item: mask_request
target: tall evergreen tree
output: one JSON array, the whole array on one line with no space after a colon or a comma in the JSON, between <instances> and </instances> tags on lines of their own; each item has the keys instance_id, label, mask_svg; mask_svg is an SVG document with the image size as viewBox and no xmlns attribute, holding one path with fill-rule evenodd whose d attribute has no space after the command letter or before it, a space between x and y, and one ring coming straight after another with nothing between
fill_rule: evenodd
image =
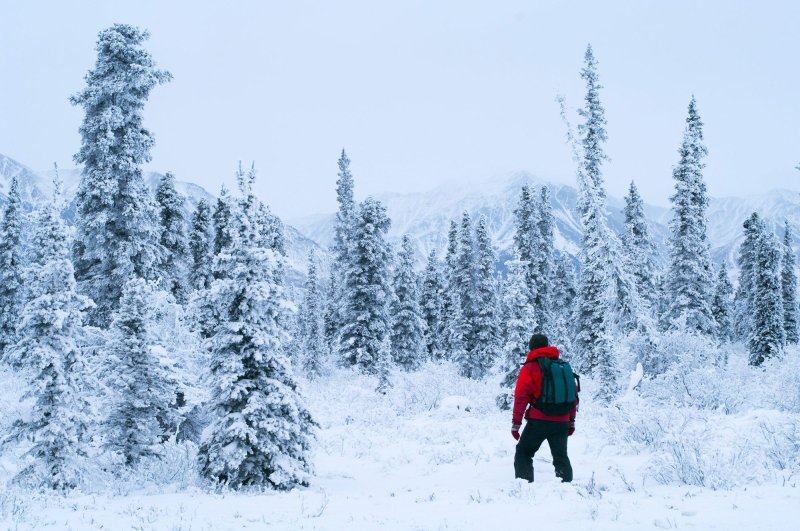
<instances>
[{"instance_id":1,"label":"tall evergreen tree","mask_svg":"<svg viewBox=\"0 0 800 531\"><path fill-rule=\"evenodd\" d=\"M7 358L6 349L16 341L16 329L20 314L22 301L23 281L23 242L22 237L24 214L22 208L17 177L13 175L8 193L8 201L5 207L2 220L0 224L0 358Z\"/></svg>"},{"instance_id":2,"label":"tall evergreen tree","mask_svg":"<svg viewBox=\"0 0 800 531\"><path fill-rule=\"evenodd\" d=\"M520 197L517 206L514 211L515 223L514 243L519 260L525 262L527 268L526 277L526 295L535 307L538 297L538 290L540 286L536 281L537 262L534 256L534 252L539 250L535 248L536 243L534 239L538 234L537 225L536 202L528 185L523 185L520 193Z\"/></svg>"},{"instance_id":3,"label":"tall evergreen tree","mask_svg":"<svg viewBox=\"0 0 800 531\"><path fill-rule=\"evenodd\" d=\"M233 486L260 486L287 489L306 484L310 469L308 457L313 422L299 395L290 364L284 350L286 335L279 322L286 297L281 279L276 275L283 257L275 250L263 247L263 230L258 221L258 201L251 190L256 173L252 168L246 177L241 168L237 175L243 198L232 210L231 241L215 259L214 270L226 272L214 280L211 288L219 317L214 324L214 334L210 340L212 389L211 412L214 419L205 434L199 453L201 471L205 477Z\"/></svg>"},{"instance_id":4,"label":"tall evergreen tree","mask_svg":"<svg viewBox=\"0 0 800 531\"><path fill-rule=\"evenodd\" d=\"M753 212L743 223L744 239L739 248L737 259L737 264L739 268L739 278L734 300L734 335L745 343L752 330L753 324L752 320L754 301L754 273L756 265L756 253L759 240L764 229L763 223L757 213Z\"/></svg>"},{"instance_id":5,"label":"tall evergreen tree","mask_svg":"<svg viewBox=\"0 0 800 531\"><path fill-rule=\"evenodd\" d=\"M108 387L114 392L107 422L107 430L110 435L108 444L124 458L126 464L133 465L143 457L160 454L160 445L167 433L167 426L174 424L171 420L174 413L176 383L173 376L161 362L158 346L153 339L152 327L154 320L154 309L152 303L154 292L153 286L141 278L133 277L124 285L119 308L114 314L110 331L110 337L106 348L108 355L107 363Z\"/></svg>"},{"instance_id":6,"label":"tall evergreen tree","mask_svg":"<svg viewBox=\"0 0 800 531\"><path fill-rule=\"evenodd\" d=\"M484 216L478 220L475 235L475 310L472 335L473 342L469 350L470 356L470 376L474 378L480 378L486 375L495 361L499 347L500 337L496 281L494 272L496 259Z\"/></svg>"},{"instance_id":7,"label":"tall evergreen tree","mask_svg":"<svg viewBox=\"0 0 800 531\"><path fill-rule=\"evenodd\" d=\"M60 215L60 183L56 177L56 192L52 202L40 211L33 239L31 262L26 271L26 299L19 319L18 342L9 348L11 357L32 370L33 379L26 396L34 400L31 416L13 426L10 439L28 439L31 443L25 454L33 459L17 476L18 480L36 485L43 484L49 488L64 490L76 487L85 469L87 417L88 407L82 394L84 390L78 381L89 377L82 364L81 341L85 338L83 328L84 313L91 305L90 299L77 294L66 229Z\"/></svg>"},{"instance_id":8,"label":"tall evergreen tree","mask_svg":"<svg viewBox=\"0 0 800 531\"><path fill-rule=\"evenodd\" d=\"M549 187L542 185L539 197L535 204L535 236L533 240L534 247L532 257L536 265L533 280L535 287L534 307L541 330L549 330L552 323L551 314L551 274L554 246L554 225Z\"/></svg>"},{"instance_id":9,"label":"tall evergreen tree","mask_svg":"<svg viewBox=\"0 0 800 531\"><path fill-rule=\"evenodd\" d=\"M575 269L569 256L562 252L555 252L555 263L551 275L551 324L549 330L550 336L557 340L562 357L569 359L573 354L573 340L575 331L572 325L572 319L577 292L576 287L577 283Z\"/></svg>"},{"instance_id":10,"label":"tall evergreen tree","mask_svg":"<svg viewBox=\"0 0 800 531\"><path fill-rule=\"evenodd\" d=\"M502 392L496 398L497 406L505 410L509 409L513 403L513 392L515 383L519 374L521 364L524 363L527 352L528 341L533 330L537 328L534 309L527 295L527 273L529 269L526 263L520 260L512 260L507 262L508 275L503 296L503 324L502 345L500 349L500 371L504 376L501 382Z\"/></svg>"},{"instance_id":11,"label":"tall evergreen tree","mask_svg":"<svg viewBox=\"0 0 800 531\"><path fill-rule=\"evenodd\" d=\"M709 202L702 173L707 150L703 143L702 123L693 96L689 105L682 145L679 151L680 161L673 171L675 183L675 192L671 199L673 206L673 218L670 224L671 231L670 244L670 266L667 278L667 288L672 295L666 318L671 327L685 326L691 331L707 334L714 333L714 323L711 311L711 303L713 280L707 231L706 211Z\"/></svg>"},{"instance_id":12,"label":"tall evergreen tree","mask_svg":"<svg viewBox=\"0 0 800 531\"><path fill-rule=\"evenodd\" d=\"M160 181L157 187L155 197L159 209L161 230L160 243L164 251L164 256L161 267L164 276L163 281L166 288L180 304L184 304L187 299L189 290L188 269L190 253L186 233L186 222L183 211L185 200L175 189L175 179L173 173L167 172Z\"/></svg>"},{"instance_id":13,"label":"tall evergreen tree","mask_svg":"<svg viewBox=\"0 0 800 531\"><path fill-rule=\"evenodd\" d=\"M800 308L798 308L798 284L795 270L796 264L795 257L792 247L792 234L788 219L785 223L781 277L783 307L784 309L784 325L786 340L787 344L797 344L800 339Z\"/></svg>"},{"instance_id":14,"label":"tall evergreen tree","mask_svg":"<svg viewBox=\"0 0 800 531\"><path fill-rule=\"evenodd\" d=\"M309 254L305 295L299 310L297 320L297 331L299 336L296 341L298 345L301 359L299 361L302 365L305 374L312 378L322 375L325 370L328 350L326 344L324 325L323 304L317 269L317 260L312 250Z\"/></svg>"},{"instance_id":15,"label":"tall evergreen tree","mask_svg":"<svg viewBox=\"0 0 800 531\"><path fill-rule=\"evenodd\" d=\"M82 139L80 151L75 155L75 161L83 165L82 176L76 198L77 210L76 218L77 232L74 248L75 274L80 290L94 300L96 307L90 314L91 324L104 326L110 323L112 313L118 306L122 287L132 275L154 280L162 257L155 208L142 175L141 165L150 161L150 150L154 143L153 135L142 125L143 109L152 88L171 79L169 72L156 69L154 61L142 44L150 34L130 25L116 24L98 34L96 67L86 75L86 88L71 98L71 103L84 107L84 117L80 130Z\"/></svg>"},{"instance_id":16,"label":"tall evergreen tree","mask_svg":"<svg viewBox=\"0 0 800 531\"><path fill-rule=\"evenodd\" d=\"M226 187L222 184L212 217L214 233L214 239L213 256L217 256L225 248L230 246L232 238L232 200ZM224 274L224 272L219 271L214 274Z\"/></svg>"},{"instance_id":17,"label":"tall evergreen tree","mask_svg":"<svg viewBox=\"0 0 800 531\"><path fill-rule=\"evenodd\" d=\"M330 304L326 314L328 335L332 338L336 338L341 332L342 328L345 324L344 314L348 305L347 299L350 295L345 288L348 282L345 276L351 269L350 261L352 257L350 251L357 214L357 206L354 199L354 181L350 168L350 160L343 148L337 163L339 171L337 175L336 192L338 207L334 229L334 241L332 250L333 264L329 285L330 296L329 300Z\"/></svg>"},{"instance_id":18,"label":"tall evergreen tree","mask_svg":"<svg viewBox=\"0 0 800 531\"><path fill-rule=\"evenodd\" d=\"M389 344L391 322L389 307L391 298L390 271L389 265L391 254L386 238L390 223L385 207L377 200L370 198L361 203L355 217L354 231L352 236L350 267L345 276L347 283L344 287L348 293L340 342L341 354L345 364L357 367L366 373L382 375L391 354L386 348Z\"/></svg>"},{"instance_id":19,"label":"tall evergreen tree","mask_svg":"<svg viewBox=\"0 0 800 531\"><path fill-rule=\"evenodd\" d=\"M194 290L203 290L208 288L213 280L212 265L213 233L211 223L211 209L209 203L204 199L200 199L192 216L191 230L189 240L189 249L191 256L190 287Z\"/></svg>"},{"instance_id":20,"label":"tall evergreen tree","mask_svg":"<svg viewBox=\"0 0 800 531\"><path fill-rule=\"evenodd\" d=\"M585 104L584 108L578 110L579 115L585 120L577 126L582 150L581 170L588 182L590 188L595 191L598 201L605 203L605 193L601 165L608 158L601 146L607 139L605 112L599 97L599 92L602 87L597 71L597 62L594 57L592 47L588 44L584 59L584 66L580 73L581 77L586 82ZM588 208L589 197L579 197L578 204L579 211L583 211Z\"/></svg>"},{"instance_id":21,"label":"tall evergreen tree","mask_svg":"<svg viewBox=\"0 0 800 531\"><path fill-rule=\"evenodd\" d=\"M733 287L728 277L727 269L724 262L720 266L715 286L711 307L716 327L715 332L716 337L722 341L729 341L732 337L733 296Z\"/></svg>"},{"instance_id":22,"label":"tall evergreen tree","mask_svg":"<svg viewBox=\"0 0 800 531\"><path fill-rule=\"evenodd\" d=\"M391 312L393 320L391 335L391 345L393 360L400 366L408 370L417 368L422 361L425 349L424 336L425 323L422 317L422 311L419 304L419 295L416 276L413 270L414 260L414 250L412 242L408 236L403 236L394 278L394 296L392 301Z\"/></svg>"},{"instance_id":23,"label":"tall evergreen tree","mask_svg":"<svg viewBox=\"0 0 800 531\"><path fill-rule=\"evenodd\" d=\"M445 355L447 349L446 338L446 322L444 310L447 294L444 277L438 260L436 251L432 250L428 257L427 264L423 275L420 305L424 324L424 334L428 357L432 359L442 359Z\"/></svg>"},{"instance_id":24,"label":"tall evergreen tree","mask_svg":"<svg viewBox=\"0 0 800 531\"><path fill-rule=\"evenodd\" d=\"M762 226L762 230L755 249L755 259L753 274L753 297L752 316L753 328L748 339L748 348L750 352L750 364L758 366L766 360L782 351L785 344L784 313L781 280L781 252L780 245L775 235Z\"/></svg>"},{"instance_id":25,"label":"tall evergreen tree","mask_svg":"<svg viewBox=\"0 0 800 531\"><path fill-rule=\"evenodd\" d=\"M601 388L601 392L608 397L611 393L614 379L612 369L614 362L611 345L609 315L611 308L609 297L611 291L610 264L613 259L609 246L612 236L607 226L605 215L605 197L601 167L602 162L607 159L602 147L607 138L604 113L599 97L600 84L596 69L597 64L590 45L586 51L584 67L580 73L587 86L584 108L579 111L585 121L578 128L582 148L578 174L579 195L578 204L583 230L582 246L580 254L581 270L573 319L577 333L575 339L575 348L581 372L592 375L600 381L609 383Z\"/></svg>"},{"instance_id":26,"label":"tall evergreen tree","mask_svg":"<svg viewBox=\"0 0 800 531\"><path fill-rule=\"evenodd\" d=\"M643 201L633 180L625 197L624 218L625 229L622 239L623 251L630 271L634 278L638 292L645 300L651 304L655 302L654 297L656 293L655 284L656 273L655 256L655 247L650 238L647 224L644 213Z\"/></svg>"},{"instance_id":27,"label":"tall evergreen tree","mask_svg":"<svg viewBox=\"0 0 800 531\"><path fill-rule=\"evenodd\" d=\"M472 378L480 378L483 374L482 364L474 359L476 345L475 330L475 322L477 315L477 308L475 288L475 245L471 220L469 214L465 211L462 216L458 234L458 246L457 259L452 278L454 285L450 288L455 292L457 310L453 315L452 327L449 334L453 345L459 345L456 359L462 375Z\"/></svg>"},{"instance_id":28,"label":"tall evergreen tree","mask_svg":"<svg viewBox=\"0 0 800 531\"><path fill-rule=\"evenodd\" d=\"M448 231L446 252L444 259L444 265L445 295L443 299L443 325L444 329L443 340L446 347L446 358L453 360L458 358L463 342L452 333L456 328L456 323L460 322L459 299L458 282L456 276L458 260L458 223L451 219Z\"/></svg>"}]
</instances>

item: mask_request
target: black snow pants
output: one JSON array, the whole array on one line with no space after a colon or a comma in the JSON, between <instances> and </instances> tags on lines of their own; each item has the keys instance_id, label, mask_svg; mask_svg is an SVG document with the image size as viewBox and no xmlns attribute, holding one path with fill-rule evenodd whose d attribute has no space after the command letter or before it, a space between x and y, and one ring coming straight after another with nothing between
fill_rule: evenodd
<instances>
[{"instance_id":1,"label":"black snow pants","mask_svg":"<svg viewBox=\"0 0 800 531\"><path fill-rule=\"evenodd\" d=\"M538 420L528 420L517 444L514 462L515 476L533 482L534 476L532 459L544 440L548 441L553 460L556 476L561 478L563 482L571 482L573 478L573 473L570 461L567 454L567 446L569 423Z\"/></svg>"}]
</instances>

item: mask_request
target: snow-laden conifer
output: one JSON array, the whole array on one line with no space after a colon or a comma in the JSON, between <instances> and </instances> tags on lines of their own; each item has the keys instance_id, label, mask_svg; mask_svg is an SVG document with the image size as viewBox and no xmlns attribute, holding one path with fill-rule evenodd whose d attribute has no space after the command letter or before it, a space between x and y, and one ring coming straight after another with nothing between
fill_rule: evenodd
<instances>
[{"instance_id":1,"label":"snow-laden conifer","mask_svg":"<svg viewBox=\"0 0 800 531\"><path fill-rule=\"evenodd\" d=\"M537 290L539 286L535 281L536 262L533 255L536 250L534 238L539 234L537 230L536 202L528 185L523 185L517 205L514 211L515 226L514 239L516 253L520 261L527 263L526 282L528 288L526 293L533 305L537 299Z\"/></svg>"},{"instance_id":2,"label":"snow-laden conifer","mask_svg":"<svg viewBox=\"0 0 800 531\"><path fill-rule=\"evenodd\" d=\"M359 207L356 213L350 250L349 269L345 274L346 282L344 288L348 293L344 310L344 322L339 343L342 360L346 365L355 366L368 374L380 374L392 354L385 348L390 345L391 318L388 311L392 293L391 289L390 268L391 252L386 237L390 224L385 208L379 201L368 197Z\"/></svg>"},{"instance_id":3,"label":"snow-laden conifer","mask_svg":"<svg viewBox=\"0 0 800 531\"><path fill-rule=\"evenodd\" d=\"M574 352L573 342L575 331L572 319L577 292L576 287L577 283L575 269L571 257L565 253L556 251L554 255L555 262L551 272L551 324L548 333L558 345L562 357L570 360Z\"/></svg>"},{"instance_id":4,"label":"snow-laden conifer","mask_svg":"<svg viewBox=\"0 0 800 531\"><path fill-rule=\"evenodd\" d=\"M458 247L456 263L452 278L454 285L450 287L454 292L458 309L453 313L452 328L449 334L454 345L460 344L460 356L455 359L463 376L474 378L481 378L484 372L482 363L474 357L477 345L475 335L476 328L475 323L477 317L475 243L472 224L469 214L465 211L462 216L458 232Z\"/></svg>"},{"instance_id":5,"label":"snow-laden conifer","mask_svg":"<svg viewBox=\"0 0 800 531\"><path fill-rule=\"evenodd\" d=\"M232 206L233 201L226 186L222 184L219 196L216 202L212 217L214 236L213 257L217 256L225 248L231 244L232 236ZM224 272L218 271L214 274L224 274Z\"/></svg>"},{"instance_id":6,"label":"snow-laden conifer","mask_svg":"<svg viewBox=\"0 0 800 531\"><path fill-rule=\"evenodd\" d=\"M722 341L730 341L732 336L733 298L733 286L728 276L728 272L724 261L720 266L717 276L714 289L714 293L711 306L715 324L715 334L718 339Z\"/></svg>"},{"instance_id":7,"label":"snow-laden conifer","mask_svg":"<svg viewBox=\"0 0 800 531\"><path fill-rule=\"evenodd\" d=\"M501 384L502 391L496 398L497 405L502 409L509 409L513 403L513 391L519 371L528 351L527 347L530 336L537 327L534 310L527 295L528 288L527 281L528 265L522 260L511 260L506 263L508 271L505 289L503 293L502 310L503 329L499 360L500 373L504 375Z\"/></svg>"},{"instance_id":8,"label":"snow-laden conifer","mask_svg":"<svg viewBox=\"0 0 800 531\"><path fill-rule=\"evenodd\" d=\"M472 378L480 378L486 375L496 359L500 341L500 336L497 294L497 284L495 276L495 267L496 257L486 223L486 219L482 216L478 221L475 231L475 289L474 293L475 305L475 313L472 322L473 327L472 338L473 343L470 349L470 373Z\"/></svg>"},{"instance_id":9,"label":"snow-laden conifer","mask_svg":"<svg viewBox=\"0 0 800 531\"><path fill-rule=\"evenodd\" d=\"M161 266L162 276L162 283L181 305L187 301L189 290L188 280L190 255L186 232L186 221L184 215L184 207L185 199L175 190L175 178L171 172L167 172L160 181L157 187L155 197L159 211L160 227L161 232L160 241L164 254Z\"/></svg>"},{"instance_id":10,"label":"snow-laden conifer","mask_svg":"<svg viewBox=\"0 0 800 531\"><path fill-rule=\"evenodd\" d=\"M590 45L585 53L585 65L581 72L587 88L584 108L579 111L584 120L578 129L580 140L578 179L579 196L578 205L583 231L580 259L581 269L573 318L576 330L575 347L579 371L587 373L608 384L600 389L607 397L612 390L614 360L610 336L611 331L610 314L613 307L610 300L612 292L611 263L614 258L610 246L613 236L608 228L605 216L605 194L602 177L601 164L607 158L602 147L607 138L604 113L599 97L600 84L596 70L596 62Z\"/></svg>"},{"instance_id":11,"label":"snow-laden conifer","mask_svg":"<svg viewBox=\"0 0 800 531\"><path fill-rule=\"evenodd\" d=\"M394 295L391 307L392 326L391 337L391 343L392 357L395 363L404 369L409 370L417 368L423 360L426 348L424 340L424 334L425 324L419 302L420 298L417 283L417 277L413 269L414 265L414 248L409 236L403 236L401 246L396 265L394 277Z\"/></svg>"},{"instance_id":12,"label":"snow-laden conifer","mask_svg":"<svg viewBox=\"0 0 800 531\"><path fill-rule=\"evenodd\" d=\"M308 454L312 436L313 422L299 395L290 363L284 351L287 333L278 325L286 299L282 281L275 273L283 269L280 264L284 259L279 252L263 246L263 229L258 222L258 201L253 194L254 169L245 175L240 166L237 176L243 197L232 210L231 241L215 258L214 269L226 273L216 277L209 291L216 308L217 321L213 323L213 335L209 340L211 381L213 385L210 409L212 424L206 429L199 453L201 472L208 478L234 487L259 486L287 489L306 484L310 473Z\"/></svg>"},{"instance_id":13,"label":"snow-laden conifer","mask_svg":"<svg viewBox=\"0 0 800 531\"><path fill-rule=\"evenodd\" d=\"M751 333L753 325L754 287L754 273L757 259L756 255L759 240L764 229L762 220L755 211L743 223L744 238L739 248L737 258L737 264L739 268L739 277L734 299L734 317L733 328L734 336L742 342L746 342Z\"/></svg>"},{"instance_id":14,"label":"snow-laden conifer","mask_svg":"<svg viewBox=\"0 0 800 531\"><path fill-rule=\"evenodd\" d=\"M578 126L578 134L580 141L582 156L580 163L581 169L591 188L597 194L597 201L605 203L605 193L601 165L608 158L602 147L607 140L605 111L600 100L599 92L602 87L597 71L597 64L591 45L588 45L584 56L584 66L579 74L586 84L585 106L577 111L584 120ZM578 196L578 209L581 213L589 206L590 197Z\"/></svg>"},{"instance_id":15,"label":"snow-laden conifer","mask_svg":"<svg viewBox=\"0 0 800 531\"><path fill-rule=\"evenodd\" d=\"M535 203L535 221L532 256L535 266L533 273L533 282L535 286L534 307L541 330L549 330L552 322L551 315L551 289L552 285L550 281L554 247L554 222L549 188L544 184L540 190L538 198Z\"/></svg>"},{"instance_id":16,"label":"snow-laden conifer","mask_svg":"<svg viewBox=\"0 0 800 531\"><path fill-rule=\"evenodd\" d=\"M708 151L703 143L702 123L693 97L689 104L682 144L679 150L680 159L673 171L676 192L671 196L673 217L670 223L671 235L669 242L670 254L670 265L667 277L667 288L671 296L671 301L667 309L666 320L670 327L685 326L690 331L705 334L713 334L714 324L711 308L713 277L710 259L710 247L707 238L707 225L706 214L708 199L703 175L704 161Z\"/></svg>"},{"instance_id":17,"label":"snow-laden conifer","mask_svg":"<svg viewBox=\"0 0 800 531\"><path fill-rule=\"evenodd\" d=\"M6 349L16 341L16 329L20 316L23 286L23 241L22 236L24 217L19 190L19 185L17 177L13 176L10 183L7 200L0 223L0 360L7 357Z\"/></svg>"},{"instance_id":18,"label":"snow-laden conifer","mask_svg":"<svg viewBox=\"0 0 800 531\"><path fill-rule=\"evenodd\" d=\"M792 246L792 234L788 219L785 223L785 229L783 245L783 255L781 275L783 307L784 307L784 326L787 344L797 344L800 336L800 309L798 306L798 283L795 269L796 265L795 255Z\"/></svg>"},{"instance_id":19,"label":"snow-laden conifer","mask_svg":"<svg viewBox=\"0 0 800 531\"><path fill-rule=\"evenodd\" d=\"M310 251L308 261L308 268L304 296L298 312L296 330L297 336L294 341L297 349L297 362L295 366L302 367L304 373L310 378L314 378L323 374L326 370L328 351L325 335L322 294L319 283L317 260L314 251Z\"/></svg>"},{"instance_id":20,"label":"snow-laden conifer","mask_svg":"<svg viewBox=\"0 0 800 531\"><path fill-rule=\"evenodd\" d=\"M420 298L420 308L424 324L424 335L428 358L441 360L445 355L447 349L446 336L446 322L444 311L447 294L444 278L435 249L429 254L422 281L422 288Z\"/></svg>"},{"instance_id":21,"label":"snow-laden conifer","mask_svg":"<svg viewBox=\"0 0 800 531\"><path fill-rule=\"evenodd\" d=\"M354 235L355 226L358 209L354 199L354 179L350 170L350 160L343 148L337 163L338 167L336 186L336 193L338 208L334 228L334 241L331 251L333 263L331 270L329 285L329 305L326 311L326 326L327 334L331 340L337 338L345 324L344 315L350 294L345 288L348 281L346 277L348 271L352 268L350 263L351 257L350 248Z\"/></svg>"},{"instance_id":22,"label":"snow-laden conifer","mask_svg":"<svg viewBox=\"0 0 800 531\"><path fill-rule=\"evenodd\" d=\"M100 32L97 43L97 60L94 68L86 75L86 87L70 99L72 103L84 108L84 117L81 127L81 147L74 160L84 166L76 198L76 216L77 234L73 250L76 276L80 290L94 300L96 307L89 315L92 324L106 326L118 305L123 285L133 276L149 279L157 278L162 255L159 239L158 216L148 189L143 179L141 165L150 161L150 150L154 143L153 135L142 125L143 109L152 88L171 79L169 72L157 69L151 55L141 44L150 36L147 32L129 25L117 24Z\"/></svg>"},{"instance_id":23,"label":"snow-laden conifer","mask_svg":"<svg viewBox=\"0 0 800 531\"><path fill-rule=\"evenodd\" d=\"M769 231L762 225L761 233L756 243L754 268L753 273L753 297L752 316L753 328L747 341L751 365L759 365L767 359L776 355L783 350L785 344L784 313L781 280L781 266L782 250L779 242L773 233Z\"/></svg>"},{"instance_id":24,"label":"snow-laden conifer","mask_svg":"<svg viewBox=\"0 0 800 531\"><path fill-rule=\"evenodd\" d=\"M633 180L630 184L628 193L625 197L624 218L624 232L622 236L622 247L625 259L628 263L628 267L635 280L638 292L646 301L652 305L656 293L655 284L656 273L655 254L655 247L650 238L644 211L643 201Z\"/></svg>"},{"instance_id":25,"label":"snow-laden conifer","mask_svg":"<svg viewBox=\"0 0 800 531\"><path fill-rule=\"evenodd\" d=\"M205 199L201 199L198 203L192 218L189 242L189 248L191 256L190 286L192 290L203 290L208 288L213 279L212 266L213 233L211 222L211 209L209 204Z\"/></svg>"},{"instance_id":26,"label":"snow-laden conifer","mask_svg":"<svg viewBox=\"0 0 800 531\"><path fill-rule=\"evenodd\" d=\"M57 177L53 202L43 207L39 213L32 241L31 260L25 272L26 295L19 319L18 341L9 347L9 355L31 375L31 384L25 395L35 401L30 416L14 425L10 434L5 434L11 439L24 439L29 442L25 454L27 460L16 479L27 484L62 490L73 488L79 484L86 464L87 431L89 411L85 396L90 376L83 363L82 345L85 338L83 321L85 312L92 304L89 299L77 293L65 226L60 216L60 184Z\"/></svg>"},{"instance_id":27,"label":"snow-laden conifer","mask_svg":"<svg viewBox=\"0 0 800 531\"><path fill-rule=\"evenodd\" d=\"M126 465L135 465L142 457L161 455L161 444L169 434L170 428L177 424L175 408L178 386L172 371L172 364L167 362L164 346L156 339L153 327L156 320L154 301L157 297L153 284L134 276L123 285L119 308L114 312L105 351L105 366L106 384L111 393L108 414L106 421L107 446L122 457Z\"/></svg>"},{"instance_id":28,"label":"snow-laden conifer","mask_svg":"<svg viewBox=\"0 0 800 531\"><path fill-rule=\"evenodd\" d=\"M457 359L457 354L461 351L463 341L452 335L461 321L460 316L458 282L456 277L458 260L458 223L451 219L448 231L446 251L444 261L444 269L445 293L442 301L443 307L443 341L445 345L446 359Z\"/></svg>"}]
</instances>

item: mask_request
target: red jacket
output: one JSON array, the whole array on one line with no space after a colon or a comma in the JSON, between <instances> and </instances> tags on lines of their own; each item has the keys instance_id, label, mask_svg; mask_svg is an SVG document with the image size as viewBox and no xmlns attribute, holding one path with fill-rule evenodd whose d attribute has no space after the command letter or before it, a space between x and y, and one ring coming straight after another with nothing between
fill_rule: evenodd
<instances>
[{"instance_id":1,"label":"red jacket","mask_svg":"<svg viewBox=\"0 0 800 531\"><path fill-rule=\"evenodd\" d=\"M514 401L512 421L512 426L520 427L523 416L527 409L526 419L533 419L557 422L566 422L575 421L578 401L577 397L571 412L563 415L553 416L548 416L533 407L528 407L541 395L542 377L541 369L538 363L527 363L542 357L553 358L558 358L560 354L556 346L547 346L530 351L527 356L526 363L521 369L517 381L514 393Z\"/></svg>"}]
</instances>

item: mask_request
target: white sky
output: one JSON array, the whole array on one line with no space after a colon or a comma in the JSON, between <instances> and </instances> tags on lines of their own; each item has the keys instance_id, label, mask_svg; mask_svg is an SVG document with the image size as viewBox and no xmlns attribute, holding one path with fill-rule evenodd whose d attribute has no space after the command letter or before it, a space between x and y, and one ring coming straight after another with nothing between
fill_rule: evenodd
<instances>
[{"instance_id":1,"label":"white sky","mask_svg":"<svg viewBox=\"0 0 800 531\"><path fill-rule=\"evenodd\" d=\"M562 91L573 108L582 103L583 88L578 75L587 42L591 42L598 60L608 123L606 181L610 194L621 196L633 178L648 203L667 204L688 101L696 94L710 153L705 177L712 196L745 195L772 188L800 189L795 165L800 161L798 84L800 1L749 1L546 1L249 2L107 1L60 2L0 0L0 152L36 169L73 166L71 158L78 148L81 111L68 103L68 96L82 89L84 73L94 65L96 33L116 21L147 27L153 35L146 45L160 66L171 71L175 80L154 90L146 111L146 124L157 136L150 170L175 172L178 179L193 180L216 192L223 181L230 183L238 160L257 162L260 194L279 215L290 217L335 209L336 159L344 146L353 161L357 198L373 193L427 190L444 181L473 180L524 169L548 180L573 182L573 167L554 97Z\"/></svg>"}]
</instances>

